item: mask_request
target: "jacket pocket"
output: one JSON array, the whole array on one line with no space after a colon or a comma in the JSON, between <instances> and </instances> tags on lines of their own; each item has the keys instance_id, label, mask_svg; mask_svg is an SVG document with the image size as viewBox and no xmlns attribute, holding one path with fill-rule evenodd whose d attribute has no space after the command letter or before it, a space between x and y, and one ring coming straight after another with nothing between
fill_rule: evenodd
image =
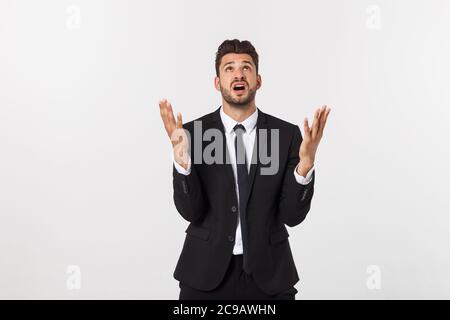
<instances>
[{"instance_id":1,"label":"jacket pocket","mask_svg":"<svg viewBox=\"0 0 450 320\"><path fill-rule=\"evenodd\" d=\"M284 228L280 230L278 230L270 234L270 243L273 244L280 242L288 238L289 236L288 231Z\"/></svg>"},{"instance_id":2,"label":"jacket pocket","mask_svg":"<svg viewBox=\"0 0 450 320\"><path fill-rule=\"evenodd\" d=\"M185 232L190 235L197 237L203 240L208 240L210 235L210 230L206 228L195 225L191 223L188 227Z\"/></svg>"}]
</instances>

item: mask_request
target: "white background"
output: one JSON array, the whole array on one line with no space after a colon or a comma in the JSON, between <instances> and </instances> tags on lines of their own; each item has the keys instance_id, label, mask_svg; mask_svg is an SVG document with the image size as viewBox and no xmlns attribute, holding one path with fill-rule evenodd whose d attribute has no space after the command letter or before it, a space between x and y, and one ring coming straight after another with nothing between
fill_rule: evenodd
<instances>
[{"instance_id":1,"label":"white background","mask_svg":"<svg viewBox=\"0 0 450 320\"><path fill-rule=\"evenodd\" d=\"M179 288L172 276L184 239L187 224L176 211L172 200L171 147L159 116L158 100L167 97L187 122L216 109L221 103L221 95L213 88L215 50L224 39L251 40L260 55L260 73L264 82L255 100L261 110L301 126L303 119L324 103L333 108L317 155L315 195L309 215L301 225L290 229L290 242L300 276L298 299L371 299L450 298L449 143L450 1L280 1L97 1L8 1L0 1L0 298L54 299L178 299ZM67 269L71 265L80 266L81 289L69 290ZM379 266L381 289L369 289L367 268L372 265Z\"/></svg>"}]
</instances>

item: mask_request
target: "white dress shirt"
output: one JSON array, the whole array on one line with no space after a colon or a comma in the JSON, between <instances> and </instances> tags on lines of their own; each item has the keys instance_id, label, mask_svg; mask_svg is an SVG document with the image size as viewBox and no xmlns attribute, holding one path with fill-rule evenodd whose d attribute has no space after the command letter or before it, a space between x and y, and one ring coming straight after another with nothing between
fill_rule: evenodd
<instances>
[{"instance_id":1,"label":"white dress shirt","mask_svg":"<svg viewBox=\"0 0 450 320\"><path fill-rule=\"evenodd\" d=\"M234 131L234 126L239 123L223 112L223 106L220 109L220 115L225 131L227 147L230 157L230 163L232 167L235 180L235 186L238 202L239 204L239 193L237 180L237 170L235 150L234 142L236 135ZM254 110L256 111L241 123L245 127L245 131L243 134L243 140L245 147L247 166L248 171L250 171L251 160L256 134L256 126L258 114L258 109ZM233 249L233 254L243 254L242 238L240 220L238 215L237 217L237 224L235 238L235 243ZM312 178L312 174L314 170L314 165L307 174L306 177L300 176L297 172L297 167L295 168L293 173L297 182L304 185L308 184ZM189 158L187 171L173 159L174 165L178 173L185 175L189 175L191 171L191 162Z\"/></svg>"}]
</instances>

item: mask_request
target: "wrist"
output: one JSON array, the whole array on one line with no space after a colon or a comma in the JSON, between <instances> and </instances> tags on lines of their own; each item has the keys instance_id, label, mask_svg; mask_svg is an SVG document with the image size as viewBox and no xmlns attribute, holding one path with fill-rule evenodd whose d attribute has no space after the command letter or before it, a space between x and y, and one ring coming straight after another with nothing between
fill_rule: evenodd
<instances>
[{"instance_id":1,"label":"wrist","mask_svg":"<svg viewBox=\"0 0 450 320\"><path fill-rule=\"evenodd\" d=\"M297 173L301 176L306 177L307 173L312 169L314 165L313 161L303 160L301 160L298 165L297 168Z\"/></svg>"},{"instance_id":2,"label":"wrist","mask_svg":"<svg viewBox=\"0 0 450 320\"><path fill-rule=\"evenodd\" d=\"M174 155L174 161L185 170L189 170L191 164L191 160L189 155L187 154L185 154L180 156Z\"/></svg>"}]
</instances>

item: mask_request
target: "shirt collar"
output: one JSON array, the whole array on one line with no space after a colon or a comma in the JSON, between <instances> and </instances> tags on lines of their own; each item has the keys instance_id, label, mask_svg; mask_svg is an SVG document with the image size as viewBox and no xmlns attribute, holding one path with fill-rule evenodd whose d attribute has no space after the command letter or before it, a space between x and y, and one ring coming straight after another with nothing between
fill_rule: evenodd
<instances>
[{"instance_id":1,"label":"shirt collar","mask_svg":"<svg viewBox=\"0 0 450 320\"><path fill-rule=\"evenodd\" d=\"M226 133L232 133L235 126L235 125L239 123L229 116L223 111L223 107L221 105L220 112L220 116ZM250 134L253 129L255 129L257 121L258 115L258 108L256 108L255 112L254 112L248 117L245 120L240 123L241 124L245 127L246 133Z\"/></svg>"}]
</instances>

